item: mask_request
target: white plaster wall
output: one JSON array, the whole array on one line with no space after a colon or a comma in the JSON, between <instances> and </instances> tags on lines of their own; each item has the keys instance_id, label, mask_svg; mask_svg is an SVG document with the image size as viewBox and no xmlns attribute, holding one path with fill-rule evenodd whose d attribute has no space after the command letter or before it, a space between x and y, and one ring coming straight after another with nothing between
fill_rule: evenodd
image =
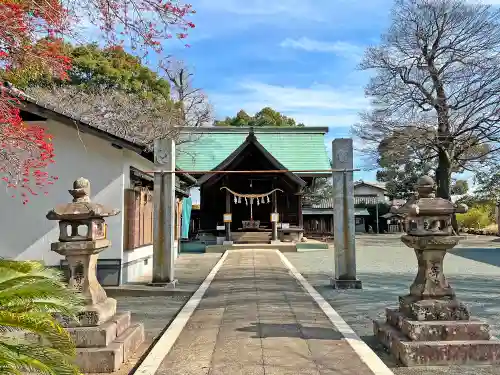
<instances>
[{"instance_id":1,"label":"white plaster wall","mask_svg":"<svg viewBox=\"0 0 500 375\"><path fill-rule=\"evenodd\" d=\"M59 177L55 184L49 187L49 195L44 197L43 193L36 197L32 197L27 205L23 206L20 200L11 198L11 194L7 192L0 192L0 257L11 258L21 260L31 259L44 261L48 265L58 265L61 257L50 250L50 243L56 241L58 237L57 222L47 220L45 216L49 210L58 204L70 202L71 197L68 191L72 186L73 181L81 176L90 179L92 200L123 211L124 194L123 151L112 147L110 143L94 136L78 133L75 129L53 121L47 121L44 126L53 137L56 156L55 163L46 170L51 174ZM100 259L111 259L122 258L123 236L123 216L121 214L107 219L108 227L108 238L112 241L112 246L101 253Z\"/></svg>"},{"instance_id":2,"label":"white plaster wall","mask_svg":"<svg viewBox=\"0 0 500 375\"><path fill-rule=\"evenodd\" d=\"M137 248L131 251L125 250L123 254L121 283L149 282L152 280L153 268L153 245L149 245L143 247ZM174 250L177 255L179 254L179 245L178 241L175 241L174 246Z\"/></svg>"},{"instance_id":3,"label":"white plaster wall","mask_svg":"<svg viewBox=\"0 0 500 375\"><path fill-rule=\"evenodd\" d=\"M151 281L152 277L153 263L152 255L153 255L153 245L149 245L143 247L137 248L131 251L125 250L123 255L122 270L122 281L123 283Z\"/></svg>"}]
</instances>

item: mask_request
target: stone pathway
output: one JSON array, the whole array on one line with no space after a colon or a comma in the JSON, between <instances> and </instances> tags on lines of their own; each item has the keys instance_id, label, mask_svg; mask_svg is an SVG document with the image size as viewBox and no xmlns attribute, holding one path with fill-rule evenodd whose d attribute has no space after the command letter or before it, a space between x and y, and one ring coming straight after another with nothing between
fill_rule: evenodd
<instances>
[{"instance_id":1,"label":"stone pathway","mask_svg":"<svg viewBox=\"0 0 500 375\"><path fill-rule=\"evenodd\" d=\"M145 355L149 348L161 335L167 326L171 323L195 290L199 287L220 258L221 254L181 254L176 261L176 274L179 281L179 287L172 291L161 292L160 288L152 288L145 285L134 285L126 284L120 287L106 288L109 296L117 299L118 311L131 311L133 323L140 322L144 324L145 332L145 341L123 366L111 375L128 375L133 373L135 367Z\"/></svg>"},{"instance_id":2,"label":"stone pathway","mask_svg":"<svg viewBox=\"0 0 500 375\"><path fill-rule=\"evenodd\" d=\"M368 375L372 373L332 324L311 297L297 282L274 251L240 251L230 252L215 278L169 353L165 356L156 374L161 375L222 375L257 374L276 375L295 374Z\"/></svg>"}]
</instances>

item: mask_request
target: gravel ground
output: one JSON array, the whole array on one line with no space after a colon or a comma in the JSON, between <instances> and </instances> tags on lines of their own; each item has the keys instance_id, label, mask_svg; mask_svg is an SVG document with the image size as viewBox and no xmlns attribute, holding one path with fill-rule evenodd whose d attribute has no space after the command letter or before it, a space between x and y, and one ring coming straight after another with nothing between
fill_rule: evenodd
<instances>
[{"instance_id":1,"label":"gravel ground","mask_svg":"<svg viewBox=\"0 0 500 375\"><path fill-rule=\"evenodd\" d=\"M416 259L413 251L402 244L396 235L363 235L356 238L358 278L363 281L363 290L335 291L328 286L333 267L332 251L318 251L303 253L285 253L287 257L356 332L382 359L398 375L500 375L500 366L409 368L399 367L378 343L373 338L372 319L384 319L384 307L396 306L398 296L406 294L416 274L417 268ZM475 236L464 239L459 247L446 256L444 264L445 274L461 300L469 306L473 315L490 322L493 335L500 336L500 299L498 293L500 282L500 243L498 237Z\"/></svg>"}]
</instances>

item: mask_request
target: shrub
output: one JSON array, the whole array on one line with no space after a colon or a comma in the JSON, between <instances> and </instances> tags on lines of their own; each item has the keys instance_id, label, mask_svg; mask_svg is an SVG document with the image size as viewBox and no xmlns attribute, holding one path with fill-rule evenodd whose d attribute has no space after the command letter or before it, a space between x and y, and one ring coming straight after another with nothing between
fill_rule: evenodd
<instances>
[{"instance_id":1,"label":"shrub","mask_svg":"<svg viewBox=\"0 0 500 375\"><path fill-rule=\"evenodd\" d=\"M469 209L467 213L461 214L457 214L457 220L460 227L472 228L477 229L484 228L492 223L492 215L490 207L485 205L480 205L482 206L473 207Z\"/></svg>"}]
</instances>

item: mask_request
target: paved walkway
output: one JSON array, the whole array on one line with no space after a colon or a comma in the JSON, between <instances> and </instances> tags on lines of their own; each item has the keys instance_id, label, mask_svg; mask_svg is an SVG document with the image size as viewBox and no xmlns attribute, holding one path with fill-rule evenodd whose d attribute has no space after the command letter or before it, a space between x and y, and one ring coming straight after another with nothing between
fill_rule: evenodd
<instances>
[{"instance_id":1,"label":"paved walkway","mask_svg":"<svg viewBox=\"0 0 500 375\"><path fill-rule=\"evenodd\" d=\"M254 375L317 374L368 375L373 374L333 325L307 292L302 288L275 251L240 251L229 253L218 273L170 351L163 360L156 374L161 375L229 375L250 374Z\"/></svg>"}]
</instances>

